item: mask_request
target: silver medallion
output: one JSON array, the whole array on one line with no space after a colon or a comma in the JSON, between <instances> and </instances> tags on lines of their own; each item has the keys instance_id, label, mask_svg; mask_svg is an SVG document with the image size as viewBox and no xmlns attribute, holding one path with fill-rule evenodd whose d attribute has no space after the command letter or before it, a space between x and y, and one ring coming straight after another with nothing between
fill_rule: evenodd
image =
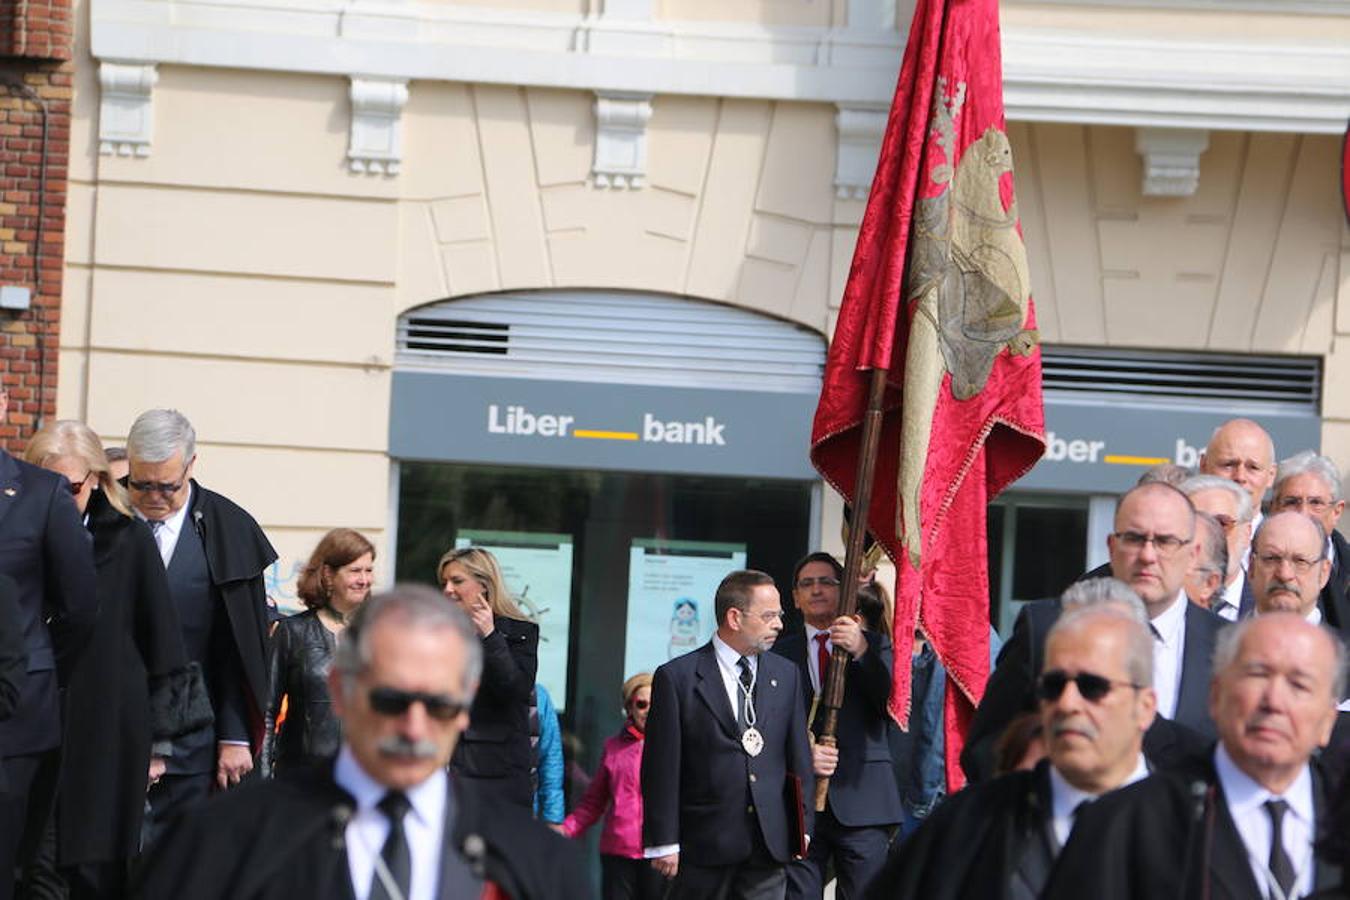
<instances>
[{"instance_id":1,"label":"silver medallion","mask_svg":"<svg viewBox=\"0 0 1350 900\"><path fill-rule=\"evenodd\" d=\"M756 757L762 752L764 745L764 740L762 734L753 726L746 729L742 735L741 742L746 753L752 757Z\"/></svg>"}]
</instances>

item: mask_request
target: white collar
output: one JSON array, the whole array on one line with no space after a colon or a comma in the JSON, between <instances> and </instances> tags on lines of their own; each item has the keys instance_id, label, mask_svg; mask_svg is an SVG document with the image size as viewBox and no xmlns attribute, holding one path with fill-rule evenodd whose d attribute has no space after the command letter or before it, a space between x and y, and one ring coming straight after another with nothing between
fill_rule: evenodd
<instances>
[{"instance_id":1,"label":"white collar","mask_svg":"<svg viewBox=\"0 0 1350 900\"><path fill-rule=\"evenodd\" d=\"M1080 804L1097 799L1101 795L1081 790L1069 783L1052 763L1049 768L1052 805L1052 813L1056 818L1070 817ZM1119 789L1147 777L1149 773L1146 761L1141 751L1138 757L1136 767L1121 783L1111 790Z\"/></svg>"},{"instance_id":2,"label":"white collar","mask_svg":"<svg viewBox=\"0 0 1350 900\"><path fill-rule=\"evenodd\" d=\"M1188 602L1183 592L1179 592L1169 608L1152 619L1150 624L1163 644L1170 648L1177 646L1177 641L1184 627L1184 621L1186 609Z\"/></svg>"},{"instance_id":3,"label":"white collar","mask_svg":"<svg viewBox=\"0 0 1350 900\"><path fill-rule=\"evenodd\" d=\"M1294 814L1311 828L1315 820L1311 775L1307 763L1303 766L1298 775L1282 795L1275 795L1242 771L1232 759L1222 742L1218 742L1214 753L1216 773L1232 816L1236 819L1258 808L1268 800L1277 797L1286 801Z\"/></svg>"},{"instance_id":4,"label":"white collar","mask_svg":"<svg viewBox=\"0 0 1350 900\"><path fill-rule=\"evenodd\" d=\"M352 753L348 744L344 742L334 765L334 781L355 798L358 813L374 809L390 788L374 780L361 766ZM444 817L447 789L447 774L444 767L437 767L427 779L403 792L410 803L410 810L423 824L430 825Z\"/></svg>"},{"instance_id":5,"label":"white collar","mask_svg":"<svg viewBox=\"0 0 1350 900\"><path fill-rule=\"evenodd\" d=\"M829 629L819 629L808 623L804 623L805 631L808 647L814 643L818 634L824 634L828 637L830 633Z\"/></svg>"},{"instance_id":6,"label":"white collar","mask_svg":"<svg viewBox=\"0 0 1350 900\"><path fill-rule=\"evenodd\" d=\"M1305 616L1305 620L1311 624L1316 625L1320 625L1323 620L1322 612L1319 606L1314 605L1309 613Z\"/></svg>"},{"instance_id":7,"label":"white collar","mask_svg":"<svg viewBox=\"0 0 1350 900\"><path fill-rule=\"evenodd\" d=\"M727 670L739 676L738 663L743 655L721 639L715 630L712 641L715 653L719 663ZM745 655L750 662L752 672L756 669L757 661L755 655Z\"/></svg>"}]
</instances>

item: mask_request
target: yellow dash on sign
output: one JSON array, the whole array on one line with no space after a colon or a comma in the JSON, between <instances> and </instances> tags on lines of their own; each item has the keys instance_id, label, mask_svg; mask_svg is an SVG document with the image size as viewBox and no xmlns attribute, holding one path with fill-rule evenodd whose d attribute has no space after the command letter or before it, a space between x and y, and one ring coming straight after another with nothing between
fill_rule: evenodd
<instances>
[{"instance_id":1,"label":"yellow dash on sign","mask_svg":"<svg viewBox=\"0 0 1350 900\"><path fill-rule=\"evenodd\" d=\"M1171 462L1170 458L1160 457L1152 457L1121 455L1108 455L1104 455L1104 462L1108 464L1129 465L1146 465L1148 466L1159 465Z\"/></svg>"},{"instance_id":2,"label":"yellow dash on sign","mask_svg":"<svg viewBox=\"0 0 1350 900\"><path fill-rule=\"evenodd\" d=\"M572 433L575 438L632 441L638 441L639 435L635 432L629 432L575 429Z\"/></svg>"}]
</instances>

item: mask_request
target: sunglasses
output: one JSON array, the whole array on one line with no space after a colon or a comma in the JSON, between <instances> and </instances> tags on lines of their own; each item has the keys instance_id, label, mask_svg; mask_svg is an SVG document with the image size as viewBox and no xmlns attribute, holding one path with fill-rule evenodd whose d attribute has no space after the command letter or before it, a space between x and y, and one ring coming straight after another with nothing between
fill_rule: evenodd
<instances>
[{"instance_id":1,"label":"sunglasses","mask_svg":"<svg viewBox=\"0 0 1350 900\"><path fill-rule=\"evenodd\" d=\"M456 717L466 709L466 705L445 694L434 694L421 692L405 691L388 687L377 687L371 689L368 696L371 708L381 715L393 717L405 714L413 703L421 702L430 718L446 722Z\"/></svg>"},{"instance_id":2,"label":"sunglasses","mask_svg":"<svg viewBox=\"0 0 1350 900\"><path fill-rule=\"evenodd\" d=\"M178 493L183 487L186 481L186 473L191 464L191 460L184 468L178 482L161 482L132 480L128 477L127 488L139 493L157 493L167 496L171 496Z\"/></svg>"},{"instance_id":3,"label":"sunglasses","mask_svg":"<svg viewBox=\"0 0 1350 900\"><path fill-rule=\"evenodd\" d=\"M1043 673L1038 681L1037 694L1041 700L1052 702L1059 700L1069 682L1075 683L1079 694L1086 701L1092 703L1098 702L1108 695L1115 686L1128 687L1138 690L1143 686L1131 682L1115 681L1091 672L1081 672L1071 676L1061 668Z\"/></svg>"},{"instance_id":4,"label":"sunglasses","mask_svg":"<svg viewBox=\"0 0 1350 900\"><path fill-rule=\"evenodd\" d=\"M650 705L650 701L648 700L639 699L631 701L631 706L636 710L642 711L648 709Z\"/></svg>"},{"instance_id":5,"label":"sunglasses","mask_svg":"<svg viewBox=\"0 0 1350 900\"><path fill-rule=\"evenodd\" d=\"M93 473L90 471L79 482L68 482L68 488L72 496L77 496Z\"/></svg>"}]
</instances>

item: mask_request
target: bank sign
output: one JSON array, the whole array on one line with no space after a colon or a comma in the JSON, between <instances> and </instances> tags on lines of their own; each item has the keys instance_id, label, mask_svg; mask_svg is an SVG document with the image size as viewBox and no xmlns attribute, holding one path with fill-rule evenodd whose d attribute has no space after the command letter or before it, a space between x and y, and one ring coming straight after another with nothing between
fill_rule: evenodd
<instances>
[{"instance_id":1,"label":"bank sign","mask_svg":"<svg viewBox=\"0 0 1350 900\"><path fill-rule=\"evenodd\" d=\"M800 479L817 478L806 455L817 395L552 381L407 371L394 373L390 440L391 454L396 458L568 468Z\"/></svg>"},{"instance_id":2,"label":"bank sign","mask_svg":"<svg viewBox=\"0 0 1350 900\"><path fill-rule=\"evenodd\" d=\"M1194 467L1215 428L1239 413L1199 407L1099 403L1057 397L1046 394L1047 449L1044 458L1015 485L1015 489L1065 491L1111 494L1128 490L1147 469L1165 462ZM1254 411L1244 413L1262 424L1274 438L1278 459L1302 450L1320 448L1321 419L1312 411L1269 413Z\"/></svg>"}]
</instances>

